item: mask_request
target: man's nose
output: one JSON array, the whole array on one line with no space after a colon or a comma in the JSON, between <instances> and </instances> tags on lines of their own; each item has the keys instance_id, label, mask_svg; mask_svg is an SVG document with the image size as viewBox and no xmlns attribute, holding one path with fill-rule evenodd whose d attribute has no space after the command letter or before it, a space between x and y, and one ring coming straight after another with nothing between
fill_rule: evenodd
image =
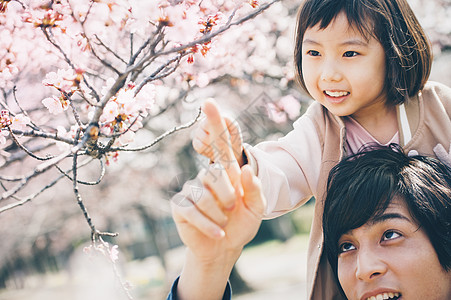
<instances>
[{"instance_id":1,"label":"man's nose","mask_svg":"<svg viewBox=\"0 0 451 300\"><path fill-rule=\"evenodd\" d=\"M373 249L359 249L357 261L356 275L357 279L362 280L367 282L378 278L383 275L387 272L387 266L385 262L380 258L377 252Z\"/></svg>"}]
</instances>

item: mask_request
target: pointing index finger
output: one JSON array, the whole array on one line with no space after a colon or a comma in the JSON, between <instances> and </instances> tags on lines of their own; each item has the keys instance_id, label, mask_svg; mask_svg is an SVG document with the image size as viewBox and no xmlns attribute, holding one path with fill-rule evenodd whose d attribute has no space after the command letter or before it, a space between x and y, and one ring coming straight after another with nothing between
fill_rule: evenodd
<instances>
[{"instance_id":1,"label":"pointing index finger","mask_svg":"<svg viewBox=\"0 0 451 300\"><path fill-rule=\"evenodd\" d=\"M214 151L214 161L221 164L225 169L231 181L235 185L240 179L241 173L239 164L236 160L233 150L231 139L225 120L221 115L218 107L214 100L210 99L203 104L203 110L207 118L208 125L213 142L212 147Z\"/></svg>"}]
</instances>

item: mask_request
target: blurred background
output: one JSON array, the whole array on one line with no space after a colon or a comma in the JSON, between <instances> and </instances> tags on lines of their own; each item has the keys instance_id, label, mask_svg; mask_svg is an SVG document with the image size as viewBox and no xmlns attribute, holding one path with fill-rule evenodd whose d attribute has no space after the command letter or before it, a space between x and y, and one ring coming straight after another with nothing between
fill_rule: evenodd
<instances>
[{"instance_id":1,"label":"blurred background","mask_svg":"<svg viewBox=\"0 0 451 300\"><path fill-rule=\"evenodd\" d=\"M119 232L119 236L106 241L119 246L118 273L131 285L131 294L134 299L165 299L171 283L178 276L183 263L184 251L171 218L169 200L178 192L185 181L194 177L207 162L196 154L191 147L191 128L178 132L143 153L121 153L116 162L111 162L104 180L96 187L82 186L80 191L98 228L112 232ZM141 138L155 137L165 132L170 124L182 124L192 119L204 99L213 97L228 115L240 123L245 143L255 144L263 140L276 139L290 131L292 122L304 112L311 101L294 82L292 56L295 16L300 1L285 0L276 4L250 22L228 31L224 38L229 44L234 60L227 73L216 76L206 85L199 84L179 101L181 92L175 88L157 94L157 104L165 109L165 114L155 114L145 125L148 130L139 132ZM104 256L83 252L84 248L90 245L90 230L77 205L71 189L71 181L61 182L26 205L0 215L0 300L107 299L128 299L118 283L111 265ZM293 297L305 300L305 259L313 206L309 203L295 211L273 220L264 221L256 238L245 249L233 272L231 279L235 299L248 300ZM451 0L409 0L412 7L431 40L435 56L431 79L451 86ZM97 178L98 170L94 168L83 171L83 178ZM247 48L234 48L236 39L248 44ZM206 67L210 63L206 60L198 62ZM43 182L35 181L31 185L40 186ZM10 168L22 168L19 163Z\"/></svg>"}]
</instances>

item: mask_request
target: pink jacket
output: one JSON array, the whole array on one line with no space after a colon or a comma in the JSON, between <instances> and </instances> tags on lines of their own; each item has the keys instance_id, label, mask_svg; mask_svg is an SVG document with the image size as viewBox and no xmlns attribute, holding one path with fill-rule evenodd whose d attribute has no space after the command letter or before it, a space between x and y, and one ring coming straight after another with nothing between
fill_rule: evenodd
<instances>
[{"instance_id":1,"label":"pink jacket","mask_svg":"<svg viewBox=\"0 0 451 300\"><path fill-rule=\"evenodd\" d=\"M308 108L307 112L294 123L294 129L278 141L266 142L261 143L254 147L246 146L245 152L251 165L261 179L264 193L268 199L267 218L273 218L290 211L306 203L311 197L315 196L315 211L310 236L307 271L307 288L310 299L341 299L330 268L324 255L322 255L323 245L322 223L323 201L328 174L330 170L345 154L344 142L347 134L342 119L333 115L319 103L315 102ZM432 82L428 82L422 92L405 103L397 107L400 142L406 152L434 156L451 166L451 88Z\"/></svg>"}]
</instances>

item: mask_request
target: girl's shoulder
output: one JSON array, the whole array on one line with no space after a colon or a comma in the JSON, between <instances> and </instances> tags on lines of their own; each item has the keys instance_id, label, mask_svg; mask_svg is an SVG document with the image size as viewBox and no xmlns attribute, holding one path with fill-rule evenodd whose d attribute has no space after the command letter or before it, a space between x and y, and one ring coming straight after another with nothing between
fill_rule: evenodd
<instances>
[{"instance_id":1,"label":"girl's shoulder","mask_svg":"<svg viewBox=\"0 0 451 300\"><path fill-rule=\"evenodd\" d=\"M331 114L330 113L325 107L318 102L314 100L308 107L306 111L301 117L306 117L315 120L326 118L329 118Z\"/></svg>"},{"instance_id":2,"label":"girl's shoulder","mask_svg":"<svg viewBox=\"0 0 451 300\"><path fill-rule=\"evenodd\" d=\"M451 116L451 88L441 83L432 81L428 81L425 86L421 92L420 101L420 107L425 111L431 111L432 109L432 114L436 114L439 111L446 111L447 115Z\"/></svg>"},{"instance_id":3,"label":"girl's shoulder","mask_svg":"<svg viewBox=\"0 0 451 300\"><path fill-rule=\"evenodd\" d=\"M300 132L304 132L304 134L316 135L319 139L322 146L326 142L339 146L344 137L344 130L345 126L343 120L329 112L325 107L318 102L315 101L310 104L306 111L293 125L294 129L293 132L299 133Z\"/></svg>"},{"instance_id":4,"label":"girl's shoulder","mask_svg":"<svg viewBox=\"0 0 451 300\"><path fill-rule=\"evenodd\" d=\"M429 97L438 98L438 100L447 101L451 101L451 87L448 86L439 82L432 81L428 81L425 85L422 91L423 97Z\"/></svg>"}]
</instances>

